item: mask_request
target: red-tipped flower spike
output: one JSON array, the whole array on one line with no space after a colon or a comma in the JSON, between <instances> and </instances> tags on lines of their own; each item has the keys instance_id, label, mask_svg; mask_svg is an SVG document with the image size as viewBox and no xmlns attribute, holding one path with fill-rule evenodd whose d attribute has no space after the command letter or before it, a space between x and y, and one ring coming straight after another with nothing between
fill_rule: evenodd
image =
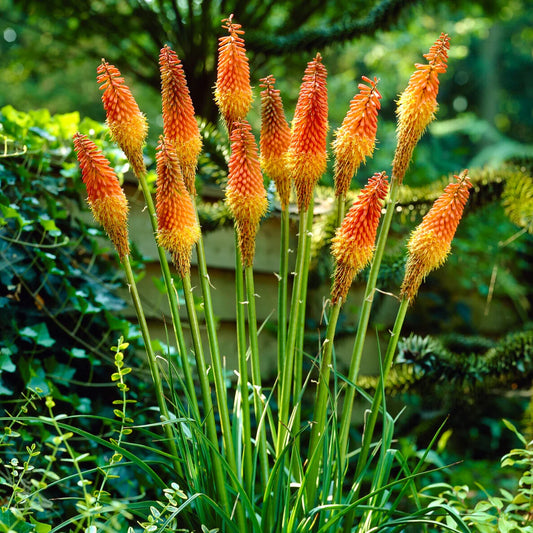
<instances>
[{"instance_id":1,"label":"red-tipped flower spike","mask_svg":"<svg viewBox=\"0 0 533 533\"><path fill-rule=\"evenodd\" d=\"M388 191L388 179L385 172L375 174L361 191L337 231L335 236L332 240L332 254L336 261L336 265L331 293L331 299L333 304L345 299L354 278L371 260L373 255L377 230L383 203Z\"/></svg>"},{"instance_id":2,"label":"red-tipped flower spike","mask_svg":"<svg viewBox=\"0 0 533 533\"><path fill-rule=\"evenodd\" d=\"M101 224L116 248L121 260L129 254L129 246L127 222L128 216L128 202L115 174L108 161L95 144L84 135L77 132L73 138L74 146L82 173L82 178L87 190L89 206L96 221Z\"/></svg>"},{"instance_id":3,"label":"red-tipped flower spike","mask_svg":"<svg viewBox=\"0 0 533 533\"><path fill-rule=\"evenodd\" d=\"M287 164L290 176L295 185L299 210L304 211L308 209L313 193L316 184L326 168L327 157L326 150L326 139L328 127L327 117L328 111L326 78L327 80L327 72L319 53L316 58L307 65L301 86L292 124L292 131L290 144L287 153Z\"/></svg>"},{"instance_id":4,"label":"red-tipped flower spike","mask_svg":"<svg viewBox=\"0 0 533 533\"><path fill-rule=\"evenodd\" d=\"M267 207L267 199L260 167L255 139L251 131L251 126L245 121L235 123L231 136L231 153L229 164L228 183L226 189L226 203L235 220L238 234L242 262L244 266L252 266L255 249L255 240L258 224L261 218L265 214Z\"/></svg>"},{"instance_id":5,"label":"red-tipped flower spike","mask_svg":"<svg viewBox=\"0 0 533 533\"><path fill-rule=\"evenodd\" d=\"M398 118L397 133L397 146L393 162L392 178L402 182L416 145L428 125L434 118L438 106L437 99L439 84L438 75L447 71L447 57L450 39L447 34L442 33L439 38L424 57L428 60L428 64L415 64L417 69L411 76L407 87L400 96L396 113Z\"/></svg>"},{"instance_id":6,"label":"red-tipped flower spike","mask_svg":"<svg viewBox=\"0 0 533 533\"><path fill-rule=\"evenodd\" d=\"M341 126L335 133L335 139L332 145L335 156L335 166L334 170L335 192L336 196L345 196L350 186L350 182L360 165L365 161L366 157L371 156L374 150L377 127L377 120L378 112L381 106L380 101L381 96L376 87L378 79L371 80L363 75L362 79L371 85L359 84L358 87L360 91L350 102L350 108Z\"/></svg>"},{"instance_id":7,"label":"red-tipped flower spike","mask_svg":"<svg viewBox=\"0 0 533 533\"><path fill-rule=\"evenodd\" d=\"M408 243L408 256L405 276L402 284L400 293L402 297L411 300L415 297L422 282L429 273L443 264L451 249L451 243L463 213L464 208L469 196L469 189L472 185L467 174L467 169L458 176L454 176L457 181L448 185L429 211L424 217L421 223L413 232Z\"/></svg>"},{"instance_id":8,"label":"red-tipped flower spike","mask_svg":"<svg viewBox=\"0 0 533 533\"><path fill-rule=\"evenodd\" d=\"M189 273L192 248L199 238L200 230L196 217L192 199L185 186L174 144L168 141L161 136L157 149L156 159L157 163L156 206L158 225L158 243L170 253L181 277Z\"/></svg>"},{"instance_id":9,"label":"red-tipped flower spike","mask_svg":"<svg viewBox=\"0 0 533 533\"><path fill-rule=\"evenodd\" d=\"M141 112L131 92L117 68L103 60L97 69L97 82L101 85L99 90L103 90L102 99L107 118L107 122L113 139L124 152L137 176L146 173L142 152L148 129L146 118Z\"/></svg>"},{"instance_id":10,"label":"red-tipped flower spike","mask_svg":"<svg viewBox=\"0 0 533 533\"><path fill-rule=\"evenodd\" d=\"M290 140L291 132L285 117L282 101L279 90L274 89L275 79L272 74L260 80L263 89L261 93L261 124L260 147L260 161L262 169L275 182L282 209L286 209L289 203L291 183L287 168L285 156Z\"/></svg>"},{"instance_id":11,"label":"red-tipped flower spike","mask_svg":"<svg viewBox=\"0 0 533 533\"><path fill-rule=\"evenodd\" d=\"M240 37L244 32L239 24L233 23L233 15L223 21L223 26L230 35L219 38L218 60L217 67L217 77L215 89L215 100L231 134L234 122L244 119L250 108L253 97L250 81L249 64L246 55L244 38Z\"/></svg>"},{"instance_id":12,"label":"red-tipped flower spike","mask_svg":"<svg viewBox=\"0 0 533 533\"><path fill-rule=\"evenodd\" d=\"M186 188L191 194L196 195L195 179L198 157L202 147L202 141L195 115L182 64L176 53L166 45L160 50L159 62L161 75L162 93L162 104L164 131L164 136L167 142L173 143L177 153Z\"/></svg>"}]
</instances>

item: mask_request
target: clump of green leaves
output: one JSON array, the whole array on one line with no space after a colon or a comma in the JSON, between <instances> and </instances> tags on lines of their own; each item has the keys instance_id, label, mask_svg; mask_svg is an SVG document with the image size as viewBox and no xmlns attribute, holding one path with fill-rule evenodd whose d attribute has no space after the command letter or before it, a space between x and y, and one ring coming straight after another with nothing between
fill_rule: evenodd
<instances>
[{"instance_id":1,"label":"clump of green leaves","mask_svg":"<svg viewBox=\"0 0 533 533\"><path fill-rule=\"evenodd\" d=\"M91 411L91 400L87 392L78 387L103 373L102 361L111 360L107 348L111 335L123 334L134 343L138 335L135 328L119 315L127 304L114 293L121 282L112 255L105 255L110 246L102 239L98 241L101 231L91 226L80 193L80 181L74 179L76 169L71 157L71 136L77 129L94 132L100 144L107 144L104 126L88 119L81 121L78 113L51 116L47 109L22 113L8 105L0 109L0 139L4 140L0 161L0 310L7 319L0 324L0 395L17 397L20 392L29 388L68 403L80 413ZM110 154L120 173L128 167L118 151L110 147Z\"/></svg>"},{"instance_id":2,"label":"clump of green leaves","mask_svg":"<svg viewBox=\"0 0 533 533\"><path fill-rule=\"evenodd\" d=\"M506 427L512 431L520 441L522 447L512 450L501 459L501 468L512 467L520 471L514 492L501 488L498 496L490 495L483 487L477 486L487 497L474 502L471 489L467 486L453 486L445 484L437 484L426 487L422 492L422 496L429 499L429 507L440 505L447 505L458 511L467 524L476 532L483 533L533 533L533 441L528 442L524 436L509 421L503 420ZM447 525L453 528L456 524L451 515L445 518Z\"/></svg>"}]
</instances>

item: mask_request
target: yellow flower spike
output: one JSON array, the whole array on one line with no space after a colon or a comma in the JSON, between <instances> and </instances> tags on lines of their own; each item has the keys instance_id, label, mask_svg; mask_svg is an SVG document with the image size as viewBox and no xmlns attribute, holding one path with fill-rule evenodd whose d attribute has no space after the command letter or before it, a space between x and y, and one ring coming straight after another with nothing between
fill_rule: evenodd
<instances>
[{"instance_id":1,"label":"yellow flower spike","mask_svg":"<svg viewBox=\"0 0 533 533\"><path fill-rule=\"evenodd\" d=\"M158 225L158 243L170 253L179 273L182 277L190 273L190 260L192 248L200 236L200 229L196 217L192 198L186 189L180 168L179 161L174 145L161 136L157 149L156 160L157 181L156 186L156 209Z\"/></svg>"},{"instance_id":2,"label":"yellow flower spike","mask_svg":"<svg viewBox=\"0 0 533 533\"><path fill-rule=\"evenodd\" d=\"M433 270L441 266L445 261L451 249L451 243L463 213L464 208L469 196L469 189L472 185L465 169L459 176L454 176L457 181L448 185L429 211L424 217L421 223L413 232L408 242L408 256L405 276L401 288L400 294L402 298L411 300L415 297L424 278Z\"/></svg>"},{"instance_id":3,"label":"yellow flower spike","mask_svg":"<svg viewBox=\"0 0 533 533\"><path fill-rule=\"evenodd\" d=\"M358 195L332 240L332 254L336 260L336 264L331 294L332 303L336 304L339 300L345 299L354 278L363 268L369 264L373 257L376 235L383 203L388 191L388 179L385 171L374 175Z\"/></svg>"},{"instance_id":4,"label":"yellow flower spike","mask_svg":"<svg viewBox=\"0 0 533 533\"><path fill-rule=\"evenodd\" d=\"M287 168L285 156L290 140L291 132L285 117L282 101L279 90L274 89L275 79L272 74L260 80L263 90L261 94L261 124L260 147L260 160L261 166L265 173L275 182L282 209L287 209L290 198L291 183Z\"/></svg>"},{"instance_id":5,"label":"yellow flower spike","mask_svg":"<svg viewBox=\"0 0 533 533\"><path fill-rule=\"evenodd\" d=\"M397 133L397 146L392 166L392 178L402 183L414 149L429 123L435 118L435 113L438 107L437 98L439 84L438 75L447 71L447 58L450 38L447 34L442 33L439 38L424 57L428 60L428 64L415 64L417 69L411 76L407 87L400 96L396 112L398 118Z\"/></svg>"},{"instance_id":6,"label":"yellow flower spike","mask_svg":"<svg viewBox=\"0 0 533 533\"><path fill-rule=\"evenodd\" d=\"M313 193L316 184L324 172L327 164L326 139L328 127L327 116L328 112L327 91L327 70L323 64L321 55L317 54L314 60L308 63L301 86L292 124L291 140L287 153L287 164L290 176L295 186L299 210L304 212L308 209Z\"/></svg>"},{"instance_id":7,"label":"yellow flower spike","mask_svg":"<svg viewBox=\"0 0 533 533\"><path fill-rule=\"evenodd\" d=\"M128 218L128 202L116 175L109 162L95 144L86 136L77 132L73 138L74 147L76 152L82 174L82 178L87 190L89 206L96 221L101 224L117 250L121 260L130 253L127 222Z\"/></svg>"},{"instance_id":8,"label":"yellow flower spike","mask_svg":"<svg viewBox=\"0 0 533 533\"><path fill-rule=\"evenodd\" d=\"M226 189L226 203L235 220L239 241L243 266L252 266L254 256L257 227L261 218L266 212L268 203L258 158L257 147L250 125L245 121L234 123L231 139L231 153L229 164L228 183Z\"/></svg>"},{"instance_id":9,"label":"yellow flower spike","mask_svg":"<svg viewBox=\"0 0 533 533\"><path fill-rule=\"evenodd\" d=\"M164 135L167 142L173 143L177 153L186 188L192 195L196 195L195 179L198 157L202 147L202 141L195 115L194 110L182 64L176 53L166 45L160 51L159 60L162 90L162 107Z\"/></svg>"},{"instance_id":10,"label":"yellow flower spike","mask_svg":"<svg viewBox=\"0 0 533 533\"><path fill-rule=\"evenodd\" d=\"M362 79L371 86L362 83L358 85L360 92L351 100L349 110L340 128L335 131L335 139L332 145L335 156L334 179L336 196L345 196L349 189L352 178L361 164L365 162L366 157L372 156L375 146L378 112L381 106L380 102L381 96L376 87L378 82L376 77L373 81L363 75Z\"/></svg>"},{"instance_id":11,"label":"yellow flower spike","mask_svg":"<svg viewBox=\"0 0 533 533\"><path fill-rule=\"evenodd\" d=\"M103 90L102 99L107 118L107 123L110 129L112 138L124 152L137 176L146 173L142 150L148 130L148 125L145 117L141 112L131 92L117 68L103 60L97 69L97 82L101 85L99 90Z\"/></svg>"},{"instance_id":12,"label":"yellow flower spike","mask_svg":"<svg viewBox=\"0 0 533 533\"><path fill-rule=\"evenodd\" d=\"M223 27L228 31L229 35L219 38L217 70L217 78L215 88L215 101L225 121L230 135L235 121L239 121L245 118L251 106L253 95L250 83L249 63L246 54L244 39L240 36L245 34L240 25L233 22L233 14L227 19L223 19Z\"/></svg>"}]
</instances>

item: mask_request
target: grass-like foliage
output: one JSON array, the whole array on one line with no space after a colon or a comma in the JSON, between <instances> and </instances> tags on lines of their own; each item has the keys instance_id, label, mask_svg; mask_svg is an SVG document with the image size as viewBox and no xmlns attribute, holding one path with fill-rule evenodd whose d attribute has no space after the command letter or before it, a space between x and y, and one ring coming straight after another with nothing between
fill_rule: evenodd
<instances>
[{"instance_id":1,"label":"grass-like foliage","mask_svg":"<svg viewBox=\"0 0 533 533\"><path fill-rule=\"evenodd\" d=\"M262 80L260 151L247 118L253 96L242 28L231 17L223 22L228 35L221 38L215 96L231 142L225 202L235 224L235 299L238 366L234 380L229 380L219 344L211 287L196 203L195 173L202 142L180 59L167 45L160 52L164 128L156 150L157 176L155 199L149 186L143 151L147 130L147 121L117 68L103 60L97 71L111 137L126 155L146 200L171 313L174 350L157 354L137 287L128 234L128 202L110 162L88 134L74 133L73 141L92 213L116 248L138 318L154 394L141 396L131 389L132 350L123 336L114 347L114 370L110 377L114 392L103 411L66 416L50 392L34 387L3 417L1 486L9 489L0 507L0 531L73 532L245 532L268 533L414 531L471 531L459 505L437 496L429 506L420 496L421 481L429 466L428 456L440 433L418 455L405 456L394 437L398 419L387 412L385 387L406 313L424 279L446 260L472 184L465 169L442 190L408 241L404 281L397 290L398 314L382 355L380 376L373 397L356 386L379 273L391 223L415 146L437 111L438 77L446 73L449 36L442 34L417 66L398 102L398 141L390 181L385 171L375 174L349 206L346 197L352 175L374 149L380 98L377 81L364 77L334 140L337 224L331 247L335 270L324 318L328 328L311 373L305 374L303 339L313 226L314 188L325 169L327 156L327 71L319 53L306 67L291 128L285 119L280 94L271 75ZM281 204L281 239L277 317L277 380L272 388L262 384L260 343L262 324L258 323L255 305L254 269L255 237L269 204L262 171L274 180ZM354 276L370 265L348 374L339 374L335 361L335 333L340 312ZM298 207L299 229L294 272L289 266L289 203ZM369 404L361 437L350 432L355 397ZM185 337L173 273L174 267L182 286L190 339ZM198 263L200 287L191 285L190 259L194 247ZM40 445L28 440L33 426L41 431Z\"/></svg>"}]
</instances>

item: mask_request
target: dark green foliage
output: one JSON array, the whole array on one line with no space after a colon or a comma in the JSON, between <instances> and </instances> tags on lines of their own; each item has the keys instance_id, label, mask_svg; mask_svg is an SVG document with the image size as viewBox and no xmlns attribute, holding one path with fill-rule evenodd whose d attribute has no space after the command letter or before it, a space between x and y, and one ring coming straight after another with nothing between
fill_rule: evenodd
<instances>
[{"instance_id":1,"label":"dark green foliage","mask_svg":"<svg viewBox=\"0 0 533 533\"><path fill-rule=\"evenodd\" d=\"M98 379L110 359L108 347L121 334L134 342L139 337L136 328L119 316L126 303L114 293L121 283L120 272L110 247L104 239L97 239L102 234L85 221L91 221L83 202L82 184L72 158L70 139L76 129L95 129L103 136L104 131L101 125L87 121L81 125L77 114L51 117L47 110L21 114L10 107L3 107L0 116L1 133L9 140L6 155L0 159L0 305L3 319L0 325L0 394L11 396L28 388L70 403L78 412L88 412L93 406L82 386ZM12 155L17 144L26 148L26 155Z\"/></svg>"}]
</instances>

